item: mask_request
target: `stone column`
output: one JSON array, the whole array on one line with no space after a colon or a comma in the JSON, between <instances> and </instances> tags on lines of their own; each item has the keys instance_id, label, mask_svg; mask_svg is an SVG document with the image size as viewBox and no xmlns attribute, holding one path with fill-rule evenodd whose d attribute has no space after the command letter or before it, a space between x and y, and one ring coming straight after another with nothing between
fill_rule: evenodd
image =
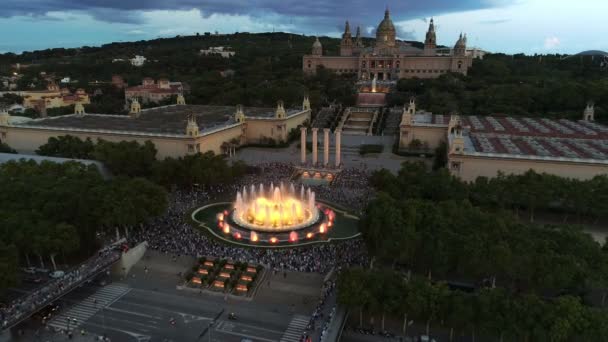
<instances>
[{"instance_id":1,"label":"stone column","mask_svg":"<svg viewBox=\"0 0 608 342\"><path fill-rule=\"evenodd\" d=\"M330 129L328 128L324 128L324 163L324 167L327 167L329 164L329 135Z\"/></svg>"},{"instance_id":2,"label":"stone column","mask_svg":"<svg viewBox=\"0 0 608 342\"><path fill-rule=\"evenodd\" d=\"M302 164L306 164L306 131L307 131L306 127L301 127L301 162Z\"/></svg>"},{"instance_id":3,"label":"stone column","mask_svg":"<svg viewBox=\"0 0 608 342\"><path fill-rule=\"evenodd\" d=\"M312 158L313 162L312 160L313 165L316 165L318 161L318 151L317 146L318 148L317 136L318 128L312 128L312 154L313 152Z\"/></svg>"},{"instance_id":4,"label":"stone column","mask_svg":"<svg viewBox=\"0 0 608 342\"><path fill-rule=\"evenodd\" d=\"M341 130L337 129L335 132L335 154L336 152L335 161L335 167L339 167L341 163Z\"/></svg>"}]
</instances>

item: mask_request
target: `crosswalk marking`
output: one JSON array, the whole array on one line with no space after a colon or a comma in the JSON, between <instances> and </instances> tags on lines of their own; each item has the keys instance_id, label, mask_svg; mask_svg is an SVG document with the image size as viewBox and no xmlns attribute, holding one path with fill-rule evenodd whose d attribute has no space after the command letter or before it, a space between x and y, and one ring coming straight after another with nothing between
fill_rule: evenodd
<instances>
[{"instance_id":1,"label":"crosswalk marking","mask_svg":"<svg viewBox=\"0 0 608 342\"><path fill-rule=\"evenodd\" d=\"M309 317L301 315L295 315L289 324L287 328L280 341L281 342L297 342L301 339L302 334L309 322Z\"/></svg>"},{"instance_id":2,"label":"crosswalk marking","mask_svg":"<svg viewBox=\"0 0 608 342\"><path fill-rule=\"evenodd\" d=\"M95 293L50 320L49 326L62 330L73 329L77 328L86 321L93 316L104 307L108 307L113 303L129 292L132 289L126 285L118 284L110 284L100 289ZM68 318L70 318L70 322L68 322Z\"/></svg>"}]
</instances>

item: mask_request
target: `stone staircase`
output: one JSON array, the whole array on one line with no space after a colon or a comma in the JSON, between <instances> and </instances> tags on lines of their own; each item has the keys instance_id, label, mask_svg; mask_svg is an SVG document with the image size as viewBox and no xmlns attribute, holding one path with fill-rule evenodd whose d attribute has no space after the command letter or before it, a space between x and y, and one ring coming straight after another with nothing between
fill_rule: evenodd
<instances>
[{"instance_id":1,"label":"stone staircase","mask_svg":"<svg viewBox=\"0 0 608 342\"><path fill-rule=\"evenodd\" d=\"M346 110L339 127L342 129L343 134L352 135L372 135L373 126L378 117L378 109L352 107Z\"/></svg>"}]
</instances>

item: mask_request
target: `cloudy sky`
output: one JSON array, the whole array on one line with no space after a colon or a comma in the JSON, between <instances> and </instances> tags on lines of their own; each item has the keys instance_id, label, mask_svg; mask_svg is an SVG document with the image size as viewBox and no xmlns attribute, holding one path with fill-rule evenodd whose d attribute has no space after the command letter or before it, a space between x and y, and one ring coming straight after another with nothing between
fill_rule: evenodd
<instances>
[{"instance_id":1,"label":"cloudy sky","mask_svg":"<svg viewBox=\"0 0 608 342\"><path fill-rule=\"evenodd\" d=\"M20 52L55 47L93 46L115 41L129 41L216 31L223 33L282 31L315 35L339 36L346 20L361 26L366 34L371 34L383 15L385 5L389 6L393 20L398 29L398 38L423 40L429 17L435 17L439 44L452 46L460 32L467 32L469 44L494 52L519 53L573 53L591 49L608 50L608 27L606 23L608 0L386 0L382 2L366 0L103 0L0 0L0 52Z\"/></svg>"}]
</instances>

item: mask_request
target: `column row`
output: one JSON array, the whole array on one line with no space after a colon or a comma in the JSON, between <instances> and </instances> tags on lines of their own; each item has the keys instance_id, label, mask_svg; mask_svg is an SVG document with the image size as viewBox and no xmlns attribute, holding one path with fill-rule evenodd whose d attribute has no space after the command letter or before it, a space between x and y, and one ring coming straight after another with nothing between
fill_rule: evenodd
<instances>
[{"instance_id":1,"label":"column row","mask_svg":"<svg viewBox=\"0 0 608 342\"><path fill-rule=\"evenodd\" d=\"M317 166L318 162L318 128L312 128L312 164ZM339 167L341 163L341 130L335 130L335 166ZM330 130L328 128L324 128L324 140L323 138L324 156L323 165L328 167L329 163L329 134ZM301 127L301 163L306 164L307 155L306 150L307 127Z\"/></svg>"}]
</instances>

